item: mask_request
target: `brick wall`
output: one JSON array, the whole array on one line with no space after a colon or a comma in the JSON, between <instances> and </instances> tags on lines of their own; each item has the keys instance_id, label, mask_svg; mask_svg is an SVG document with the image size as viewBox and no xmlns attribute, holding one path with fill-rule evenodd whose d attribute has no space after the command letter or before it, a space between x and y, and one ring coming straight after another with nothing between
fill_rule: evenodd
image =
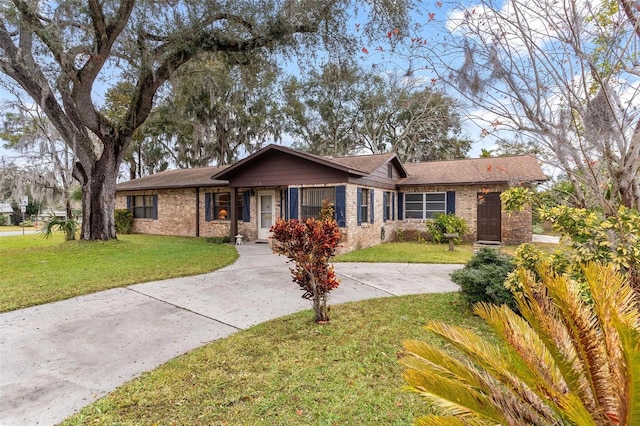
<instances>
[{"instance_id":1,"label":"brick wall","mask_svg":"<svg viewBox=\"0 0 640 426\"><path fill-rule=\"evenodd\" d=\"M452 191L456 192L455 214L466 221L468 228L468 232L463 239L472 242L477 240L477 194L481 192L502 192L507 189L508 185L491 185L485 186L477 185L471 186L465 185L447 187L437 186L427 186L404 188L401 192L407 193L416 192L437 192ZM532 215L530 210L508 214L502 210L501 219L501 226L502 242L506 244L518 244L531 241L532 227ZM426 235L426 220L407 219L400 221L396 228L413 234L420 232L423 236Z\"/></svg>"},{"instance_id":2,"label":"brick wall","mask_svg":"<svg viewBox=\"0 0 640 426\"><path fill-rule=\"evenodd\" d=\"M383 189L346 184L346 208L347 228L340 228L343 235L339 252L342 253L379 244L383 241L392 241L396 239L396 232L399 228L404 233L419 233L426 237L426 221L413 219L383 221ZM116 208L126 208L126 195L158 195L158 219L135 219L132 230L135 233L189 236L196 236L196 189L177 189L171 190L125 192L118 193L116 197ZM476 241L477 217L477 193L483 191L502 192L507 186L481 186L465 186L441 187L429 186L406 188L401 192L441 192L447 190L456 192L456 215L464 219L467 223L470 232L463 238L468 241ZM531 210L509 214L502 212L502 241L506 244L517 244L531 241L532 225ZM201 237L229 236L230 220L205 221L205 192L229 192L228 188L209 188L200 190L199 216L200 220L199 229ZM374 189L374 223L357 224L357 187ZM257 240L257 198L254 194L250 199L250 222L238 221L238 232L244 236L245 241ZM264 188L275 192L275 213L279 217L282 201L280 197L280 188ZM242 188L238 192L238 197L242 197Z\"/></svg>"}]
</instances>

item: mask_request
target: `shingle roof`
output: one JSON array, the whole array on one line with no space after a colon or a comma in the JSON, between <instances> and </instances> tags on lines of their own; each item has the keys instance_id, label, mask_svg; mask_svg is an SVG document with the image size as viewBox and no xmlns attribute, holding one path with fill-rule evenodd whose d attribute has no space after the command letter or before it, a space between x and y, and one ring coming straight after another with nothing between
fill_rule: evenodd
<instances>
[{"instance_id":1,"label":"shingle roof","mask_svg":"<svg viewBox=\"0 0 640 426\"><path fill-rule=\"evenodd\" d=\"M270 145L265 149L288 152L299 157L355 174L365 176L372 173L388 161L394 161L407 172L407 177L397 183L402 186L468 184L477 183L482 184L512 182L536 182L545 181L546 177L536 158L531 156L483 158L411 163L401 164L394 153L345 157L322 157L304 153L276 145ZM240 164L246 164L243 160L234 165L171 170L121 183L116 186L116 191L182 188L228 186L228 180L213 180L212 176L220 175L225 176L225 171L234 169Z\"/></svg>"},{"instance_id":2,"label":"shingle roof","mask_svg":"<svg viewBox=\"0 0 640 426\"><path fill-rule=\"evenodd\" d=\"M116 191L158 189L186 188L201 187L206 187L227 186L229 182L222 180L212 180L211 176L219 172L230 166L216 166L214 167L204 167L188 169L180 169L164 171L148 176L117 184Z\"/></svg>"},{"instance_id":3,"label":"shingle roof","mask_svg":"<svg viewBox=\"0 0 640 426\"><path fill-rule=\"evenodd\" d=\"M329 157L328 159L334 162L368 174L372 173L391 160L397 157L395 153L386 153L382 154L364 155L359 155L347 157ZM398 165L402 170L403 166L397 159Z\"/></svg>"},{"instance_id":4,"label":"shingle roof","mask_svg":"<svg viewBox=\"0 0 640 426\"><path fill-rule=\"evenodd\" d=\"M404 166L408 173L408 177L399 182L399 185L434 185L483 183L524 182L536 182L545 181L546 177L536 157L525 156L482 158L412 163L405 163Z\"/></svg>"}]
</instances>

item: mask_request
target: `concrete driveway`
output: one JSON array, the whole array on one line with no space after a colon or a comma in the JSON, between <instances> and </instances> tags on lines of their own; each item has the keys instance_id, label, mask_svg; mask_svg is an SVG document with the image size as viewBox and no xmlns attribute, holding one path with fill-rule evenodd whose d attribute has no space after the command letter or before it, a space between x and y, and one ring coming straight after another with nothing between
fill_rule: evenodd
<instances>
[{"instance_id":1,"label":"concrete driveway","mask_svg":"<svg viewBox=\"0 0 640 426\"><path fill-rule=\"evenodd\" d=\"M212 341L267 320L310 308L309 301L302 299L290 277L286 258L272 254L266 245L250 243L239 247L240 258L232 265L209 274L134 285L31 308L0 314L0 425L47 425L56 424L125 382L159 366L172 358ZM431 292L457 291L458 287L449 280L449 273L462 265L373 264L339 263L334 265L341 281L340 287L331 293L330 304L384 297Z\"/></svg>"}]
</instances>

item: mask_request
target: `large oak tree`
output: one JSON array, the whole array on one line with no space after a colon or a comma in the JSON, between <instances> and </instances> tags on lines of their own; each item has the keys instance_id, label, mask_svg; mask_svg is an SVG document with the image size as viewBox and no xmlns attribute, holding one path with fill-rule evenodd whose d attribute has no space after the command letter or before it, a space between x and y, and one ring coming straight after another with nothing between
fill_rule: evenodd
<instances>
[{"instance_id":1,"label":"large oak tree","mask_svg":"<svg viewBox=\"0 0 640 426\"><path fill-rule=\"evenodd\" d=\"M342 48L357 48L348 36L347 26L353 6L346 0L245 0L212 2L207 0L162 1L146 0L56 0L44 2L33 0L11 0L0 5L0 70L23 89L44 112L77 157L73 173L83 188L83 219L81 237L86 240L103 240L115 238L114 216L116 179L121 162L131 143L134 132L145 122L153 106L156 93L179 67L205 52L250 54L256 51L271 51L291 55L300 52L311 54L323 47L333 52ZM375 27L392 28L406 26L407 6L403 1L374 0L361 6L360 13L368 12L360 29L373 35ZM113 120L100 111L100 94L124 80L135 84L123 119Z\"/></svg>"}]
</instances>

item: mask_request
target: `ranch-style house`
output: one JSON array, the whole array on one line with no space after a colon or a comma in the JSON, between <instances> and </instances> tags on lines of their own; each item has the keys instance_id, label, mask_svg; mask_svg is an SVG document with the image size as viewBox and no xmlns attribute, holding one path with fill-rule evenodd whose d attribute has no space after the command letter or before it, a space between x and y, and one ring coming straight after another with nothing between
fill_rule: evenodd
<instances>
[{"instance_id":1,"label":"ranch-style house","mask_svg":"<svg viewBox=\"0 0 640 426\"><path fill-rule=\"evenodd\" d=\"M453 213L467 221L469 231L464 240L509 244L530 243L532 235L532 211L508 213L501 208L500 193L511 186L533 185L547 180L538 160L531 156L522 156L402 163L395 153L341 157L325 157L308 154L286 147L272 144L230 166L207 167L166 171L118 184L116 188L116 208L130 210L134 215L133 232L138 233L202 237L229 236L233 242L236 235L242 235L244 241L268 240L270 227L279 219L318 217L323 198L334 202L336 219L342 233L341 252L370 246L395 239L398 231L426 232L425 222L438 213Z\"/></svg>"}]
</instances>

